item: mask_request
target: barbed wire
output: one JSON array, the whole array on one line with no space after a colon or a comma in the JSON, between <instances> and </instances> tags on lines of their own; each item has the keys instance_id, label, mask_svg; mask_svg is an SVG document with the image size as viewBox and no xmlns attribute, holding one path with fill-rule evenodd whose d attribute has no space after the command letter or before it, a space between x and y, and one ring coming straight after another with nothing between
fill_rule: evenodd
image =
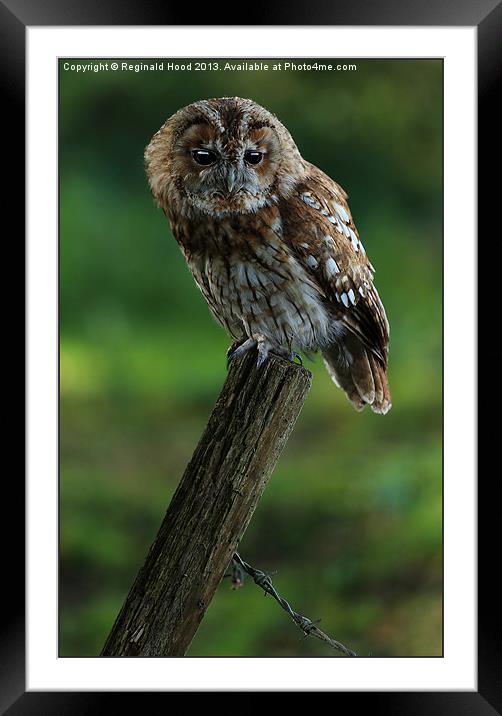
<instances>
[{"instance_id":1,"label":"barbed wire","mask_svg":"<svg viewBox=\"0 0 502 716\"><path fill-rule=\"evenodd\" d=\"M325 642L335 649L350 657L358 656L357 654L338 641L328 635L316 626L320 621L320 619L313 621L306 617L294 611L288 601L279 595L272 583L271 576L263 571L256 568L243 560L238 553L234 553L231 565L231 574L225 576L231 576L232 588L235 589L242 587L244 582L244 573L247 573L263 591L273 597L276 602L287 612L293 621L303 632L305 636L313 636Z\"/></svg>"}]
</instances>

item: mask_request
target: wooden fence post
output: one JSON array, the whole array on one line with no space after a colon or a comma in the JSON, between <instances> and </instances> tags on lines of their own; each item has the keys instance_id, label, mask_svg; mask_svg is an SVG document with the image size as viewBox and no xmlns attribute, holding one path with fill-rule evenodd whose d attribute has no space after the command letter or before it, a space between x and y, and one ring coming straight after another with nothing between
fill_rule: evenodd
<instances>
[{"instance_id":1,"label":"wooden fence post","mask_svg":"<svg viewBox=\"0 0 502 716\"><path fill-rule=\"evenodd\" d=\"M251 353L232 362L224 385L201 438L173 497L157 535L123 605L102 651L102 656L183 656L189 646L237 547L298 417L311 385L311 373L304 368L272 355L262 368L256 369L256 352Z\"/></svg>"}]
</instances>

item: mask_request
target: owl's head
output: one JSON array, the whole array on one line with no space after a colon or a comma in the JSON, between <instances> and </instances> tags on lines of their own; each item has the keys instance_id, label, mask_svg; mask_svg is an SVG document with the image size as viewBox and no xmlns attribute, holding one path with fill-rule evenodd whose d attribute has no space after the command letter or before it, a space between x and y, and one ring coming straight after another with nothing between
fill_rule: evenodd
<instances>
[{"instance_id":1,"label":"owl's head","mask_svg":"<svg viewBox=\"0 0 502 716\"><path fill-rule=\"evenodd\" d=\"M254 212L263 207L277 202L279 197L287 197L305 170L305 164L289 132L273 114L251 100L234 97L198 101L180 110L170 117L152 139L145 152L146 168L151 191L159 204L166 212L174 202L182 212L196 214L200 212L211 216Z\"/></svg>"}]
</instances>

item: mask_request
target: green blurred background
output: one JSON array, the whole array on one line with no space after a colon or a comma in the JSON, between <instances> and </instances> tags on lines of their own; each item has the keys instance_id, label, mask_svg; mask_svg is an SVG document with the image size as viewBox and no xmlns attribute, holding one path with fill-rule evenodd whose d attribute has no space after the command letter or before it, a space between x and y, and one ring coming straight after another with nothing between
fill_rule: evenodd
<instances>
[{"instance_id":1,"label":"green blurred background","mask_svg":"<svg viewBox=\"0 0 502 716\"><path fill-rule=\"evenodd\" d=\"M61 385L60 558L60 655L97 655L160 524L167 505L201 433L226 374L225 352L230 340L212 318L187 269L164 216L153 204L144 174L142 152L154 132L177 109L197 99L229 95L249 97L273 111L290 130L304 157L322 168L348 191L353 215L376 272L376 282L391 322L390 377L394 408L386 417L356 412L330 380L319 358L307 365L314 374L313 388L294 432L239 548L244 559L265 570L277 571L273 583L297 610L313 619L322 618L322 628L364 656L430 656L442 653L442 63L438 60L358 60L356 72L92 72L81 74L64 70L60 60L60 270ZM338 656L320 641L304 638L279 607L250 581L235 592L224 579L188 652L191 656Z\"/></svg>"}]
</instances>

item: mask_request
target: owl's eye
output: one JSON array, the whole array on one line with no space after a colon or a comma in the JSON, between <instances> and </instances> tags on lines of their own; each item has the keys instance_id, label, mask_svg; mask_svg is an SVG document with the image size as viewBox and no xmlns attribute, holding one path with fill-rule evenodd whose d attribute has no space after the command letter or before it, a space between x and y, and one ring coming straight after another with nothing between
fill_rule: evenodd
<instances>
[{"instance_id":1,"label":"owl's eye","mask_svg":"<svg viewBox=\"0 0 502 716\"><path fill-rule=\"evenodd\" d=\"M245 160L248 164L255 165L259 164L262 161L263 155L260 151L249 150L245 152L244 157Z\"/></svg>"},{"instance_id":2,"label":"owl's eye","mask_svg":"<svg viewBox=\"0 0 502 716\"><path fill-rule=\"evenodd\" d=\"M214 152L207 150L198 149L192 151L192 156L195 162L200 165L204 166L208 166L212 164L216 161L216 156Z\"/></svg>"}]
</instances>

